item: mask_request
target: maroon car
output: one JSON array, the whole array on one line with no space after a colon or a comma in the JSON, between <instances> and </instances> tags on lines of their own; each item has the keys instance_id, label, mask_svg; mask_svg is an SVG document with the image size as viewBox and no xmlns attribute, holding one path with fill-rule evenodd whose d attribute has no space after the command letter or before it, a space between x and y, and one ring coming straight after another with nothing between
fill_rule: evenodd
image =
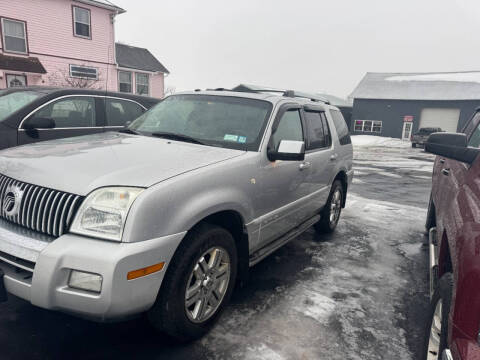
<instances>
[{"instance_id":1,"label":"maroon car","mask_svg":"<svg viewBox=\"0 0 480 360\"><path fill-rule=\"evenodd\" d=\"M480 193L480 146L480 110L478 110L462 133L435 133L430 136L426 144L426 151L437 155L434 165L432 191L427 220L430 238L430 290L431 300L429 321L426 330L424 354L423 359L433 360L442 359L469 360L480 359Z\"/></svg>"}]
</instances>

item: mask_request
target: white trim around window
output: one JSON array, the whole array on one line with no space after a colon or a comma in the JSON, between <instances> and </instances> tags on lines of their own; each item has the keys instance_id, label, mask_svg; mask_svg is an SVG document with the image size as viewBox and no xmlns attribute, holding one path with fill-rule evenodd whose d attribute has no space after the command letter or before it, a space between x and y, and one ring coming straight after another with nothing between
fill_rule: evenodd
<instances>
[{"instance_id":1,"label":"white trim around window","mask_svg":"<svg viewBox=\"0 0 480 360\"><path fill-rule=\"evenodd\" d=\"M93 67L89 67L78 65L72 65L72 64L69 66L70 70L70 77L77 78L87 79L98 80L98 69Z\"/></svg>"},{"instance_id":2,"label":"white trim around window","mask_svg":"<svg viewBox=\"0 0 480 360\"><path fill-rule=\"evenodd\" d=\"M1 29L3 45L3 50L6 52L22 54L28 54L27 28L25 21L18 20L5 18L1 18Z\"/></svg>"},{"instance_id":3,"label":"white trim around window","mask_svg":"<svg viewBox=\"0 0 480 360\"><path fill-rule=\"evenodd\" d=\"M362 132L377 133L381 133L382 131L383 123L382 121L372 120L354 120L354 132Z\"/></svg>"},{"instance_id":4,"label":"white trim around window","mask_svg":"<svg viewBox=\"0 0 480 360\"><path fill-rule=\"evenodd\" d=\"M90 9L85 8L76 6L73 6L73 30L74 36L83 38L88 39L92 39L91 18L91 13Z\"/></svg>"},{"instance_id":5,"label":"white trim around window","mask_svg":"<svg viewBox=\"0 0 480 360\"><path fill-rule=\"evenodd\" d=\"M132 72L128 71L120 70L118 72L118 86L119 92L127 93L131 93L133 92L132 81Z\"/></svg>"},{"instance_id":6,"label":"white trim around window","mask_svg":"<svg viewBox=\"0 0 480 360\"><path fill-rule=\"evenodd\" d=\"M135 82L136 94L148 96L150 92L150 78L149 74L145 73L135 73Z\"/></svg>"}]
</instances>

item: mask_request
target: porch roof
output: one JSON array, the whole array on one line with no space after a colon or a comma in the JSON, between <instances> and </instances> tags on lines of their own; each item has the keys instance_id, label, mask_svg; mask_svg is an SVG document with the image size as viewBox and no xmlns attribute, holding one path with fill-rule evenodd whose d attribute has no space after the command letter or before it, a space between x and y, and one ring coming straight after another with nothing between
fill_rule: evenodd
<instances>
[{"instance_id":1,"label":"porch roof","mask_svg":"<svg viewBox=\"0 0 480 360\"><path fill-rule=\"evenodd\" d=\"M37 57L28 57L12 56L0 54L0 70L9 71L16 71L21 72L42 74L46 74L47 72Z\"/></svg>"}]
</instances>

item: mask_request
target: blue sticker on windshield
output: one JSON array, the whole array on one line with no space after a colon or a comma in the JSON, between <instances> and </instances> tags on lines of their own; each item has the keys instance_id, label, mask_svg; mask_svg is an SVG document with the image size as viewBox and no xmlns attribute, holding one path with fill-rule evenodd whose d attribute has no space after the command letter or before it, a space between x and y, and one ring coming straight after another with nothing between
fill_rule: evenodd
<instances>
[{"instance_id":1,"label":"blue sticker on windshield","mask_svg":"<svg viewBox=\"0 0 480 360\"><path fill-rule=\"evenodd\" d=\"M244 136L238 136L238 142L241 143L246 143L246 137Z\"/></svg>"}]
</instances>

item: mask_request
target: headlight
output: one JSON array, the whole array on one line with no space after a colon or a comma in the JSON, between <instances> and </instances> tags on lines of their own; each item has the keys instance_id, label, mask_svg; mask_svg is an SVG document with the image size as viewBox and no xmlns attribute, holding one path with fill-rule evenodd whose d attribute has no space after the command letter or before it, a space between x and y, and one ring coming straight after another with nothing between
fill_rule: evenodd
<instances>
[{"instance_id":1,"label":"headlight","mask_svg":"<svg viewBox=\"0 0 480 360\"><path fill-rule=\"evenodd\" d=\"M77 213L70 230L73 233L117 241L121 241L126 218L129 210L136 197L144 190L140 188L120 187L111 187L109 188L102 188L93 192L84 200Z\"/></svg>"}]
</instances>

